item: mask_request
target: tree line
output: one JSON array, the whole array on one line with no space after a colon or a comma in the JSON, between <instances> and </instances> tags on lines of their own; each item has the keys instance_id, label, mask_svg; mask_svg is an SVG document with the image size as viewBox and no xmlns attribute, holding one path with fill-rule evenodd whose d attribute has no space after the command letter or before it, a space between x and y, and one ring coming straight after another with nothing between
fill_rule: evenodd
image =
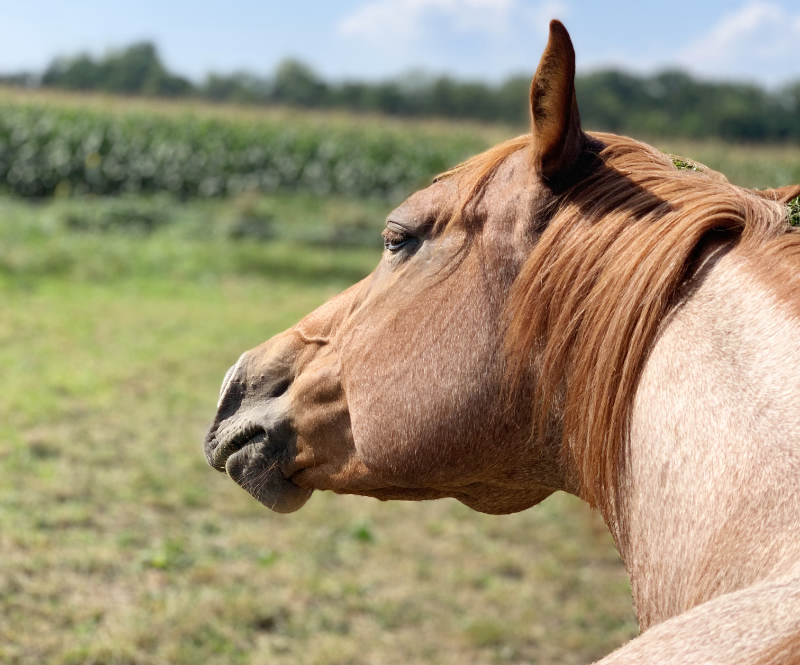
<instances>
[{"instance_id":1,"label":"tree line","mask_svg":"<svg viewBox=\"0 0 800 665\"><path fill-rule=\"evenodd\" d=\"M506 123L523 127L527 122L527 108L521 100L527 99L530 76L512 76L497 84L461 80L445 75L436 76L419 72L377 82L349 80L334 82L325 80L309 66L293 58L282 61L269 76L237 71L229 74L210 73L199 83L168 70L153 43L141 42L96 58L86 54L55 59L41 74L24 73L0 76L0 83L151 96L186 97L249 104L278 104L317 109L342 109L405 116L434 116ZM584 125L591 128L650 136L716 137L743 141L800 141L800 80L773 91L748 83L697 80L683 71L669 70L646 76L610 69L577 75L576 84Z\"/></svg>"}]
</instances>

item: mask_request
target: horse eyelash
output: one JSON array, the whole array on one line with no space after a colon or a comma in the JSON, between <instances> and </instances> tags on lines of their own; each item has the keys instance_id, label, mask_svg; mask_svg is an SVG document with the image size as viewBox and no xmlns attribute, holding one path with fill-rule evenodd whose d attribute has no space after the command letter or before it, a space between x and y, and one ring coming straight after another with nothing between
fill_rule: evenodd
<instances>
[{"instance_id":1,"label":"horse eyelash","mask_svg":"<svg viewBox=\"0 0 800 665\"><path fill-rule=\"evenodd\" d=\"M391 245L401 245L409 241L414 236L406 231L399 231L394 229L386 228L381 234L383 239L385 248L389 250Z\"/></svg>"}]
</instances>

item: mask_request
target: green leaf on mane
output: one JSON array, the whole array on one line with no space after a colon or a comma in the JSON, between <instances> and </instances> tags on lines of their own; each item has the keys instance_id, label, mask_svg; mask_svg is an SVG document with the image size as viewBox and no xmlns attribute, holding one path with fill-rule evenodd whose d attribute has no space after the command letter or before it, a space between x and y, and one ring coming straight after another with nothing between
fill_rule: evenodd
<instances>
[{"instance_id":1,"label":"green leaf on mane","mask_svg":"<svg viewBox=\"0 0 800 665\"><path fill-rule=\"evenodd\" d=\"M702 172L702 170L698 165L683 158L675 155L670 155L670 156L675 167L679 170L690 170L695 171Z\"/></svg>"},{"instance_id":2,"label":"green leaf on mane","mask_svg":"<svg viewBox=\"0 0 800 665\"><path fill-rule=\"evenodd\" d=\"M788 221L791 226L800 227L800 195L791 200L787 204L787 211Z\"/></svg>"}]
</instances>

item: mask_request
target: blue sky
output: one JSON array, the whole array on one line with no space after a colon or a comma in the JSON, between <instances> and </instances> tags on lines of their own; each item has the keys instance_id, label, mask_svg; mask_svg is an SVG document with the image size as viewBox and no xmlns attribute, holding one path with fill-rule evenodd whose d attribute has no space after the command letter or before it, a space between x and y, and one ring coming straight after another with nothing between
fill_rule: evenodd
<instances>
[{"instance_id":1,"label":"blue sky","mask_svg":"<svg viewBox=\"0 0 800 665\"><path fill-rule=\"evenodd\" d=\"M269 72L280 59L289 55L301 58L329 78L382 78L415 68L495 81L511 73L532 73L546 39L546 22L554 16L564 20L575 42L579 71L610 65L646 72L667 66L680 66L704 77L748 80L771 86L800 77L800 3L774 0L637 2L614 0L350 0L322 2L303 0L262 1L142 0L122 3L111 0L0 0L0 71L42 68L53 56L85 50L99 55L109 48L145 38L155 40L170 68L198 79L209 70L224 72L242 68L259 73Z\"/></svg>"}]
</instances>

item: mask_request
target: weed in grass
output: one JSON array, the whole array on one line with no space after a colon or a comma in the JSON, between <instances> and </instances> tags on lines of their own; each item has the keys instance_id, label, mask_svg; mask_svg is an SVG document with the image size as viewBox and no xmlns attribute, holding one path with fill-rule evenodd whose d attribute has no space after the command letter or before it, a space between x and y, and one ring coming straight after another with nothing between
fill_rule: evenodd
<instances>
[{"instance_id":1,"label":"weed in grass","mask_svg":"<svg viewBox=\"0 0 800 665\"><path fill-rule=\"evenodd\" d=\"M259 564L264 568L268 568L274 565L279 559L280 555L277 551L271 549L267 549L262 551L257 555L256 559Z\"/></svg>"},{"instance_id":2,"label":"weed in grass","mask_svg":"<svg viewBox=\"0 0 800 665\"><path fill-rule=\"evenodd\" d=\"M375 540L375 536L373 526L368 522L361 522L354 525L351 531L353 537L356 541L367 544L372 544Z\"/></svg>"},{"instance_id":3,"label":"weed in grass","mask_svg":"<svg viewBox=\"0 0 800 665\"><path fill-rule=\"evenodd\" d=\"M175 570L187 568L193 564L193 558L187 551L183 542L177 539L167 539L159 544L154 550L142 552L141 561L143 566L163 570Z\"/></svg>"},{"instance_id":4,"label":"weed in grass","mask_svg":"<svg viewBox=\"0 0 800 665\"><path fill-rule=\"evenodd\" d=\"M467 624L464 630L466 636L473 645L479 647L485 647L500 646L509 641L508 626L499 618L491 617L493 618L478 618L471 621Z\"/></svg>"}]
</instances>

